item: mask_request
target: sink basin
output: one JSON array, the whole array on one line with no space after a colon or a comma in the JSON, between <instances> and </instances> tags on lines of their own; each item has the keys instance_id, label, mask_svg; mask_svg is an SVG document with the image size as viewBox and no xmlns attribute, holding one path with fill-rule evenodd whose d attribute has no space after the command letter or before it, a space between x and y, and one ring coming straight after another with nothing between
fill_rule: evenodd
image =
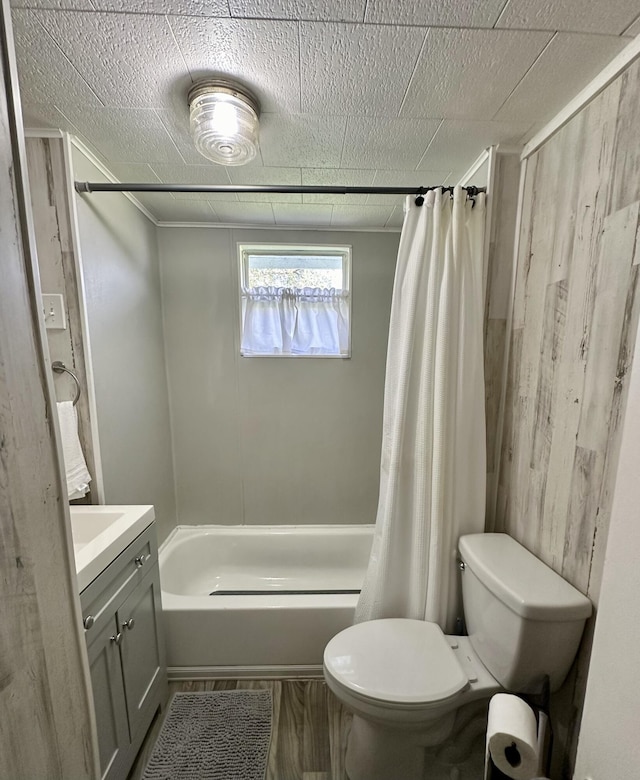
<instances>
[{"instance_id":1,"label":"sink basin","mask_svg":"<svg viewBox=\"0 0 640 780\"><path fill-rule=\"evenodd\" d=\"M126 512L108 511L95 511L82 509L78 511L75 507L71 507L72 528L74 547L81 549L110 527L124 516Z\"/></svg>"},{"instance_id":2,"label":"sink basin","mask_svg":"<svg viewBox=\"0 0 640 780\"><path fill-rule=\"evenodd\" d=\"M154 506L148 505L113 505L103 506L84 505L70 507L72 533L79 590L81 591L113 561L155 518Z\"/></svg>"}]
</instances>

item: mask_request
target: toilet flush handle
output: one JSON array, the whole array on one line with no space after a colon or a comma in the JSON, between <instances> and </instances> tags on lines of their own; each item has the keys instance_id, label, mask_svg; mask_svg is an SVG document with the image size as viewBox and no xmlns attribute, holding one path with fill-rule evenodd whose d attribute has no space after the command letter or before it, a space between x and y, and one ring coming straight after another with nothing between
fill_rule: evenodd
<instances>
[{"instance_id":1,"label":"toilet flush handle","mask_svg":"<svg viewBox=\"0 0 640 780\"><path fill-rule=\"evenodd\" d=\"M459 568L461 572L464 572L466 569L466 563L465 565L464 561L459 561Z\"/></svg>"}]
</instances>

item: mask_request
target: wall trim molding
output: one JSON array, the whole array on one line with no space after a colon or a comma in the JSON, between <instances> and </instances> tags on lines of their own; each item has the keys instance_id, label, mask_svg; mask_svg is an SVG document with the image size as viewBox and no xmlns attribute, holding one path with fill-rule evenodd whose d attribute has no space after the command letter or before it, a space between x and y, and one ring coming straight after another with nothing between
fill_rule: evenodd
<instances>
[{"instance_id":1,"label":"wall trim molding","mask_svg":"<svg viewBox=\"0 0 640 780\"><path fill-rule=\"evenodd\" d=\"M495 440L494 460L495 464L495 482L493 486L493 492L488 503L488 515L485 520L485 532L491 532L495 530L502 459L504 428L506 409L506 399L511 351L511 337L514 309L517 272L519 256L524 203L524 193L527 165L527 160L522 158L520 166L520 176L518 188L518 196L510 283L509 302L505 331L506 335L503 369L501 380L500 398L497 419L497 428Z\"/></svg>"},{"instance_id":2,"label":"wall trim molding","mask_svg":"<svg viewBox=\"0 0 640 780\"><path fill-rule=\"evenodd\" d=\"M207 666L185 667L167 667L168 677L170 681L185 680L241 679L292 679L323 678L322 664L316 665L278 665L256 666Z\"/></svg>"},{"instance_id":3,"label":"wall trim molding","mask_svg":"<svg viewBox=\"0 0 640 780\"><path fill-rule=\"evenodd\" d=\"M62 130L45 128L40 129L36 128L26 128L24 131L24 138L62 138L64 134Z\"/></svg>"},{"instance_id":4,"label":"wall trim molding","mask_svg":"<svg viewBox=\"0 0 640 780\"><path fill-rule=\"evenodd\" d=\"M86 391L89 407L91 436L93 449L94 471L93 477L96 491L97 504L106 504L98 422L98 417L90 335L86 302L84 272L81 247L79 238L80 234L76 195L74 187L74 179L71 136L67 133L63 133L62 138L64 157L68 207L71 223L71 234L78 295L82 338L85 350L85 361Z\"/></svg>"},{"instance_id":5,"label":"wall trim molding","mask_svg":"<svg viewBox=\"0 0 640 780\"><path fill-rule=\"evenodd\" d=\"M539 131L526 143L521 155L522 161L534 153L556 133L574 117L590 102L605 89L640 56L640 35L638 35L585 87Z\"/></svg>"},{"instance_id":6,"label":"wall trim molding","mask_svg":"<svg viewBox=\"0 0 640 780\"><path fill-rule=\"evenodd\" d=\"M488 277L491 234L491 228L493 220L494 208L494 193L496 176L497 160L497 146L492 146L487 149L487 165L488 169L487 182L486 204L483 253L482 278L482 292L483 312L486 304Z\"/></svg>"},{"instance_id":7,"label":"wall trim molding","mask_svg":"<svg viewBox=\"0 0 640 780\"><path fill-rule=\"evenodd\" d=\"M64 133L69 137L71 144L77 148L111 183L120 183L120 181L85 144L72 134ZM152 214L145 208L143 204L130 193L126 192L121 193L125 197L149 219L153 224L157 226L158 222ZM72 190L75 196L75 188L72 186Z\"/></svg>"},{"instance_id":8,"label":"wall trim molding","mask_svg":"<svg viewBox=\"0 0 640 780\"><path fill-rule=\"evenodd\" d=\"M465 186L469 180L490 157L491 150L497 148L494 146L485 148L475 161L471 165L456 184L460 186Z\"/></svg>"},{"instance_id":9,"label":"wall trim molding","mask_svg":"<svg viewBox=\"0 0 640 780\"><path fill-rule=\"evenodd\" d=\"M297 225L285 225L242 223L220 223L198 222L166 222L161 221L154 223L160 228L193 228L247 230L303 231L333 232L350 233L401 233L401 227L384 227L380 228L368 227L325 226Z\"/></svg>"}]
</instances>

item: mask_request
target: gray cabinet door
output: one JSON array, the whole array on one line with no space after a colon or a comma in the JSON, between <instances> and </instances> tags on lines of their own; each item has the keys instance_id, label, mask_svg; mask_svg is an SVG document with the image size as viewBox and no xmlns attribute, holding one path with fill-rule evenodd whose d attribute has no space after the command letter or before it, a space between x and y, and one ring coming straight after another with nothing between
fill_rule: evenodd
<instances>
[{"instance_id":1,"label":"gray cabinet door","mask_svg":"<svg viewBox=\"0 0 640 780\"><path fill-rule=\"evenodd\" d=\"M156 566L140 583L136 589L126 600L117 613L118 624L124 635L120 647L127 707L132 742L135 740L140 728L146 729L158 703L158 689L163 683L165 676L165 660L161 649L160 632L161 599L158 570Z\"/></svg>"},{"instance_id":2,"label":"gray cabinet door","mask_svg":"<svg viewBox=\"0 0 640 780\"><path fill-rule=\"evenodd\" d=\"M117 777L123 760L128 750L130 739L119 649L116 642L117 632L117 625L114 617L110 625L104 625L99 635L95 636L88 650L89 662L97 725L101 778Z\"/></svg>"}]
</instances>

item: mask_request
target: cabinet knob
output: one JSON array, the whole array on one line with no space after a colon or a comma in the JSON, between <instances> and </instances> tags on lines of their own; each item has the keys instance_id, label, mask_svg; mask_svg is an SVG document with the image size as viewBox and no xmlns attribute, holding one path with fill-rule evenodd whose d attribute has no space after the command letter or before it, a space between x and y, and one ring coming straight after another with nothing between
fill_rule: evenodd
<instances>
[{"instance_id":1,"label":"cabinet knob","mask_svg":"<svg viewBox=\"0 0 640 780\"><path fill-rule=\"evenodd\" d=\"M116 646L120 646L123 637L123 633L119 632L115 635L111 635L110 639Z\"/></svg>"},{"instance_id":2,"label":"cabinet knob","mask_svg":"<svg viewBox=\"0 0 640 780\"><path fill-rule=\"evenodd\" d=\"M137 567L142 567L148 561L151 556L149 555L144 555L143 553L143 555L136 557L134 561Z\"/></svg>"},{"instance_id":3,"label":"cabinet knob","mask_svg":"<svg viewBox=\"0 0 640 780\"><path fill-rule=\"evenodd\" d=\"M134 618L130 618L130 619L122 623L122 628L125 629L131 630L135 627L135 622Z\"/></svg>"},{"instance_id":4,"label":"cabinet knob","mask_svg":"<svg viewBox=\"0 0 640 780\"><path fill-rule=\"evenodd\" d=\"M89 615L85 617L83 621L83 625L86 630L90 629L94 624L95 623L95 619L93 615Z\"/></svg>"}]
</instances>

